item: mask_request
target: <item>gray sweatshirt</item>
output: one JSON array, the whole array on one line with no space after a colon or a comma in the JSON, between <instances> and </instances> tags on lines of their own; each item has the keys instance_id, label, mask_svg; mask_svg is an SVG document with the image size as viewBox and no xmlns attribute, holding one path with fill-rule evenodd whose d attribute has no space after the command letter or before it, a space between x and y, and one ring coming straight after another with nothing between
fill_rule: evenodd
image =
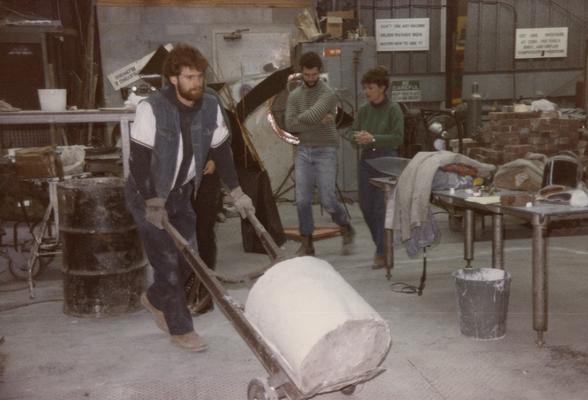
<instances>
[{"instance_id":1,"label":"gray sweatshirt","mask_svg":"<svg viewBox=\"0 0 588 400\"><path fill-rule=\"evenodd\" d=\"M309 87L305 84L295 89L289 94L287 103L285 124L288 131L299 134L300 144L307 146L338 146L338 140L335 123L333 122L324 124L320 121L330 112L334 117L337 103L337 98L333 91L320 79L314 87Z\"/></svg>"}]
</instances>

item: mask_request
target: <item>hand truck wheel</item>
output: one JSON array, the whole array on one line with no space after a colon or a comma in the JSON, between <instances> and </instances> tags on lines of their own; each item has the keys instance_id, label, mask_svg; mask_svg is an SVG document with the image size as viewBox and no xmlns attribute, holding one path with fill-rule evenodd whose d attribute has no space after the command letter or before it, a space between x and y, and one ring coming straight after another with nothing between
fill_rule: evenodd
<instances>
[{"instance_id":1,"label":"hand truck wheel","mask_svg":"<svg viewBox=\"0 0 588 400\"><path fill-rule=\"evenodd\" d=\"M7 248L6 253L9 259L9 272L16 278L22 280L28 280L28 263L31 256L32 258L31 252L33 248L33 240L27 240L19 243L15 235L15 243L19 244ZM42 242L37 249L37 255L32 272L32 277L35 278L51 263L54 258L54 253L52 253L58 245L57 243L47 242ZM43 253L49 250L49 254L45 254Z\"/></svg>"},{"instance_id":2,"label":"hand truck wheel","mask_svg":"<svg viewBox=\"0 0 588 400\"><path fill-rule=\"evenodd\" d=\"M279 397L275 389L270 386L265 380L257 379L257 378L250 381L248 386L247 393L247 400L279 400Z\"/></svg>"},{"instance_id":3,"label":"hand truck wheel","mask_svg":"<svg viewBox=\"0 0 588 400\"><path fill-rule=\"evenodd\" d=\"M17 279L24 280L28 279L28 260L29 252L25 253L11 248L8 248L6 252L9 259L8 265L10 273ZM45 265L48 264L39 257L35 262L33 266L32 274L33 278L37 276Z\"/></svg>"}]
</instances>

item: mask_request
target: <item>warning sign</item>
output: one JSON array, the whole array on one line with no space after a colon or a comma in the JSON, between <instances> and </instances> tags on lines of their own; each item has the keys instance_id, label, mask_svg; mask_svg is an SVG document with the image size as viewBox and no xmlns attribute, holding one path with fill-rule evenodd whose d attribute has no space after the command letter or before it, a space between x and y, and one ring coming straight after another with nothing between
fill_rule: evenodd
<instances>
[{"instance_id":1,"label":"warning sign","mask_svg":"<svg viewBox=\"0 0 588 400\"><path fill-rule=\"evenodd\" d=\"M568 27L553 27L549 28L516 29L515 59L546 58L567 57Z\"/></svg>"},{"instance_id":2,"label":"warning sign","mask_svg":"<svg viewBox=\"0 0 588 400\"><path fill-rule=\"evenodd\" d=\"M420 81L416 80L401 80L397 81L391 81L391 100L398 102L420 102L422 98L422 92L420 86Z\"/></svg>"},{"instance_id":3,"label":"warning sign","mask_svg":"<svg viewBox=\"0 0 588 400\"><path fill-rule=\"evenodd\" d=\"M376 19L376 37L377 51L424 51L429 50L429 18L410 18L406 19Z\"/></svg>"},{"instance_id":4,"label":"warning sign","mask_svg":"<svg viewBox=\"0 0 588 400\"><path fill-rule=\"evenodd\" d=\"M146 55L140 59L133 62L107 75L109 81L115 90L118 90L140 79L139 73L148 62L155 53L155 51ZM173 48L173 44L168 44L164 46L169 52Z\"/></svg>"}]
</instances>

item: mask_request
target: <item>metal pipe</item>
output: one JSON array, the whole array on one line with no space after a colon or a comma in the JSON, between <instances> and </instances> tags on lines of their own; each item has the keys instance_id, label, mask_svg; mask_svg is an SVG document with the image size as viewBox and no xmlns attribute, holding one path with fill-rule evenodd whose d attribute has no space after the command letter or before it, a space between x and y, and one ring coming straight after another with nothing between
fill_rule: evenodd
<instances>
[{"instance_id":1,"label":"metal pipe","mask_svg":"<svg viewBox=\"0 0 588 400\"><path fill-rule=\"evenodd\" d=\"M356 114L358 110L358 102L359 92L358 77L359 79L358 72L359 57L364 48L362 48L353 50L353 54L352 63L353 68L354 90L354 105L355 109L354 110Z\"/></svg>"},{"instance_id":2,"label":"metal pipe","mask_svg":"<svg viewBox=\"0 0 588 400\"><path fill-rule=\"evenodd\" d=\"M474 257L474 237L475 219L474 211L470 209L465 209L464 216L464 229L465 233L464 244L464 258L466 262L466 268L472 268L471 262Z\"/></svg>"},{"instance_id":3,"label":"metal pipe","mask_svg":"<svg viewBox=\"0 0 588 400\"><path fill-rule=\"evenodd\" d=\"M585 105L584 109L588 111L588 40L586 40L585 44L584 55L585 53L584 74L584 105Z\"/></svg>"},{"instance_id":4,"label":"metal pipe","mask_svg":"<svg viewBox=\"0 0 588 400\"><path fill-rule=\"evenodd\" d=\"M492 267L499 269L504 269L504 254L503 225L503 214L493 214L492 218L493 226L493 232L492 255Z\"/></svg>"},{"instance_id":5,"label":"metal pipe","mask_svg":"<svg viewBox=\"0 0 588 400\"><path fill-rule=\"evenodd\" d=\"M446 65L446 59L447 55L446 51L447 21L447 7L446 0L442 0L439 18L440 20L440 30L439 45L440 49L439 66L439 71L444 74Z\"/></svg>"},{"instance_id":6,"label":"metal pipe","mask_svg":"<svg viewBox=\"0 0 588 400\"><path fill-rule=\"evenodd\" d=\"M450 108L453 104L453 86L455 78L454 74L455 42L456 16L457 12L455 5L447 7L446 30L445 44L447 53L445 69L446 74L445 87L445 107Z\"/></svg>"},{"instance_id":7,"label":"metal pipe","mask_svg":"<svg viewBox=\"0 0 588 400\"><path fill-rule=\"evenodd\" d=\"M130 163L129 159L130 151L130 120L122 116L120 121L121 139L122 144L123 172L123 177L126 178L129 176L130 170ZM112 142L112 139L108 140Z\"/></svg>"},{"instance_id":8,"label":"metal pipe","mask_svg":"<svg viewBox=\"0 0 588 400\"><path fill-rule=\"evenodd\" d=\"M391 271L394 267L394 249L393 242L394 244L393 233L393 229L385 229L385 236L384 240L385 252L386 276L387 280L391 280Z\"/></svg>"},{"instance_id":9,"label":"metal pipe","mask_svg":"<svg viewBox=\"0 0 588 400\"><path fill-rule=\"evenodd\" d=\"M546 244L545 235L547 228L549 217L543 217L535 213L532 218L533 233L532 242L532 271L533 303L533 328L537 333L537 337L536 344L541 348L544 344L543 333L547 330L548 324L547 292L548 286L546 258Z\"/></svg>"},{"instance_id":10,"label":"metal pipe","mask_svg":"<svg viewBox=\"0 0 588 400\"><path fill-rule=\"evenodd\" d=\"M53 216L53 222L56 230L55 235L55 241L59 243L59 232L60 228L59 219L58 196L57 189L57 181L48 181L49 197L49 201L52 206Z\"/></svg>"}]
</instances>

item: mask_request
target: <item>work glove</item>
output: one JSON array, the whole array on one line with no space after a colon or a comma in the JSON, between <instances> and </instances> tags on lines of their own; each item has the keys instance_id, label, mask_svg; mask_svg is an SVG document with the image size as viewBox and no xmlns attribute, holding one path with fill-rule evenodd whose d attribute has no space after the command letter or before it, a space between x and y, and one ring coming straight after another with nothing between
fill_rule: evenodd
<instances>
[{"instance_id":1,"label":"work glove","mask_svg":"<svg viewBox=\"0 0 588 400\"><path fill-rule=\"evenodd\" d=\"M167 212L165 208L165 204L166 200L162 198L155 197L145 201L146 204L145 211L146 212L145 217L148 222L152 224L159 229L164 229L163 223L168 220L168 216Z\"/></svg>"},{"instance_id":2,"label":"work glove","mask_svg":"<svg viewBox=\"0 0 588 400\"><path fill-rule=\"evenodd\" d=\"M247 216L248 211L255 215L255 209L252 202L251 198L244 193L240 186L239 186L232 190L230 194L233 200L235 207L244 220Z\"/></svg>"}]
</instances>

